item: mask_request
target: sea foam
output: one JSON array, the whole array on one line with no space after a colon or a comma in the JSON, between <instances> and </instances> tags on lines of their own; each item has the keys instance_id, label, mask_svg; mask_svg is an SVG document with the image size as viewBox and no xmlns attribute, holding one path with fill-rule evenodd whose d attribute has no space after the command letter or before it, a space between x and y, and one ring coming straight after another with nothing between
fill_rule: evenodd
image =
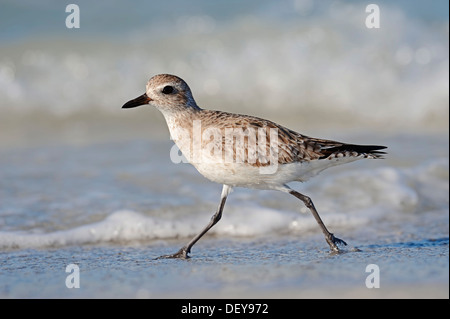
<instances>
[{"instance_id":1,"label":"sea foam","mask_svg":"<svg viewBox=\"0 0 450 319\"><path fill-rule=\"evenodd\" d=\"M391 2L382 3L382 25L378 30L367 29L364 23L366 15L364 4L327 1L317 4L311 2L306 13L298 5L301 1L284 2L279 5L269 1L263 1L258 5L248 7L245 15L235 12L223 12L222 16L205 13L197 15L181 15L177 20L152 17L137 26L121 24L121 32L117 31L115 19L110 26L111 33L95 33L95 29L81 27L77 38L68 37L72 33L35 35L36 42L17 41L5 42L0 60L0 110L4 113L32 114L36 112L68 118L81 112L116 114L124 102L144 90L145 80L158 73L170 73L178 75L188 82L198 103L203 107L238 112L245 106L245 112L251 114L280 114L280 109L291 117L299 117L303 124L331 122L360 123L384 129L421 128L448 128L448 20L430 23L408 14ZM90 12L93 16L83 16L83 23L97 25L90 18L105 14L98 7L83 3L83 12Z\"/></svg>"},{"instance_id":2,"label":"sea foam","mask_svg":"<svg viewBox=\"0 0 450 319\"><path fill-rule=\"evenodd\" d=\"M312 185L314 193L313 199L327 225L336 228L352 228L372 224L377 220L401 218L410 214L425 214L429 211L437 211L448 212L449 172L449 164L447 159L437 159L415 167L398 169L383 167L370 171L366 170L346 171L333 175L320 185ZM190 238L199 232L208 222L212 214L204 209L187 209L186 215L181 213L164 216L157 212L144 213L126 209L113 212L100 221L58 231L44 232L38 229L23 231L0 231L0 249L41 248L79 245L124 244L149 243L155 240L162 240L174 238ZM300 214L299 211L304 211L300 202L298 211L265 207L247 202L243 205L229 204L225 207L224 215L220 222L210 230L209 234L226 237L255 237L291 233L317 233L319 229L314 219L308 214Z\"/></svg>"}]
</instances>

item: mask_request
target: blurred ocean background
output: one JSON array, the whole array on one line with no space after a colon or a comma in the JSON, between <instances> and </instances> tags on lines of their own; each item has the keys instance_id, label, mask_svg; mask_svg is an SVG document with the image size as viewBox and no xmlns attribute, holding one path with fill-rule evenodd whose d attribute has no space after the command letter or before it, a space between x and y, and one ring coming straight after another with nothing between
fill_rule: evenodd
<instances>
[{"instance_id":1,"label":"blurred ocean background","mask_svg":"<svg viewBox=\"0 0 450 319\"><path fill-rule=\"evenodd\" d=\"M76 1L80 9L80 29L66 29L66 2L47 1L0 1L0 297L105 296L122 297L193 296L261 296L318 296L327 296L327 283L349 288L344 296L371 296L356 273L355 265L367 265L368 259L393 272L385 277L393 290L380 290L376 296L448 296L449 177L449 1L376 1L380 9L380 29L366 28L365 1L204 1ZM170 261L150 262L151 258L177 250L208 222L219 201L221 187L206 180L188 164L173 164L168 157L172 144L162 114L148 107L122 111L121 105L143 93L147 79L158 73L174 73L188 82L200 107L265 117L307 135L352 143L388 145L388 158L378 161L363 161L328 170L307 184L293 186L312 198L326 225L339 237L349 242L348 255L331 257L334 264L351 270L328 272L331 260L326 258L326 244L314 219L297 199L273 192L236 189L228 200L222 220L193 249L189 276L195 279L180 288L179 269L185 265L176 261L172 273ZM71 296L64 285L65 267L69 261L87 266L93 287ZM107 267L114 268L119 279L108 290L101 284ZM227 265L216 282L212 275L223 259ZM253 265L269 278L243 279L254 278ZM129 260L146 260L143 269ZM198 277L198 268L207 274L207 280ZM47 281L47 290L35 286ZM55 281L55 270L63 280ZM162 277L156 283L147 278ZM309 273L313 264L317 272Z\"/></svg>"}]
</instances>

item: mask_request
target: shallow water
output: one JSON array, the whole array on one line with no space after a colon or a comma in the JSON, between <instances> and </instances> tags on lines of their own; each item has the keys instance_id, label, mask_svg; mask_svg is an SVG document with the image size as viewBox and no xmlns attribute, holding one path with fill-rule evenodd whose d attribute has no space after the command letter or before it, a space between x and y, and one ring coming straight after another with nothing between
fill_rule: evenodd
<instances>
[{"instance_id":1,"label":"shallow water","mask_svg":"<svg viewBox=\"0 0 450 319\"><path fill-rule=\"evenodd\" d=\"M179 242L166 245L73 247L45 250L20 250L2 254L0 279L3 284L0 292L2 297L21 298L78 298L82 297L99 298L319 298L448 298L448 237L431 240L386 243L374 245L362 244L358 249L344 250L342 254L334 255L317 247L317 243L304 238L287 237L268 237L260 239L206 239L193 250L195 256L188 260L153 260L152 257L178 249ZM78 264L80 271L80 288L67 288L65 282L70 273L65 271L67 264ZM375 263L379 268L380 288L367 289L366 280L370 273L365 267Z\"/></svg>"},{"instance_id":2,"label":"shallow water","mask_svg":"<svg viewBox=\"0 0 450 319\"><path fill-rule=\"evenodd\" d=\"M173 164L168 157L172 141L154 141L114 142L82 146L49 146L1 151L0 196L2 200L0 212L0 232L2 297L297 297L448 297L448 157L441 153L439 158L416 162L398 159L399 154L395 151L385 160L367 160L328 170L308 183L295 187L311 196L329 229L349 244L340 255L331 254L316 222L298 200L277 192L235 189L227 202L222 220L193 248L190 261L154 260L157 256L175 252L206 224L218 203L221 187L205 180L188 164ZM365 286L367 264L377 264L380 268L382 286L376 293ZM80 266L81 288L75 291L65 287L65 267L73 263ZM421 150L433 153L432 146Z\"/></svg>"}]
</instances>

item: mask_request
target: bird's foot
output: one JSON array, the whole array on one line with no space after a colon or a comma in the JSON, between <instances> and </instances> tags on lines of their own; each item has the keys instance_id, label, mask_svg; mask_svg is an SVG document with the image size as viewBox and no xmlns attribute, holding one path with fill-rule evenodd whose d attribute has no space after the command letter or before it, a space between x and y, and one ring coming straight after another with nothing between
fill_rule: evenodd
<instances>
[{"instance_id":1,"label":"bird's foot","mask_svg":"<svg viewBox=\"0 0 450 319\"><path fill-rule=\"evenodd\" d=\"M177 258L182 259L186 259L190 258L188 255L189 252L186 247L182 247L179 251L173 254L167 255L163 255L156 258L154 259L172 259Z\"/></svg>"},{"instance_id":2,"label":"bird's foot","mask_svg":"<svg viewBox=\"0 0 450 319\"><path fill-rule=\"evenodd\" d=\"M333 253L334 252L340 252L338 245L345 245L346 247L347 243L346 242L336 237L331 233L327 236L326 235L326 240L330 247Z\"/></svg>"}]
</instances>

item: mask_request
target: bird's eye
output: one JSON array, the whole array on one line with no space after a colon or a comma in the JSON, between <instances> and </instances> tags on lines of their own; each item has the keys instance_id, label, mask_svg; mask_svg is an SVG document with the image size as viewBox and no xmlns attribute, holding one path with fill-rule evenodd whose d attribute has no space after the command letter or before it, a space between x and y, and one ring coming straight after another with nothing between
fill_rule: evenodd
<instances>
[{"instance_id":1,"label":"bird's eye","mask_svg":"<svg viewBox=\"0 0 450 319\"><path fill-rule=\"evenodd\" d=\"M170 94L174 92L174 88L171 86L165 86L162 91L163 94Z\"/></svg>"}]
</instances>

